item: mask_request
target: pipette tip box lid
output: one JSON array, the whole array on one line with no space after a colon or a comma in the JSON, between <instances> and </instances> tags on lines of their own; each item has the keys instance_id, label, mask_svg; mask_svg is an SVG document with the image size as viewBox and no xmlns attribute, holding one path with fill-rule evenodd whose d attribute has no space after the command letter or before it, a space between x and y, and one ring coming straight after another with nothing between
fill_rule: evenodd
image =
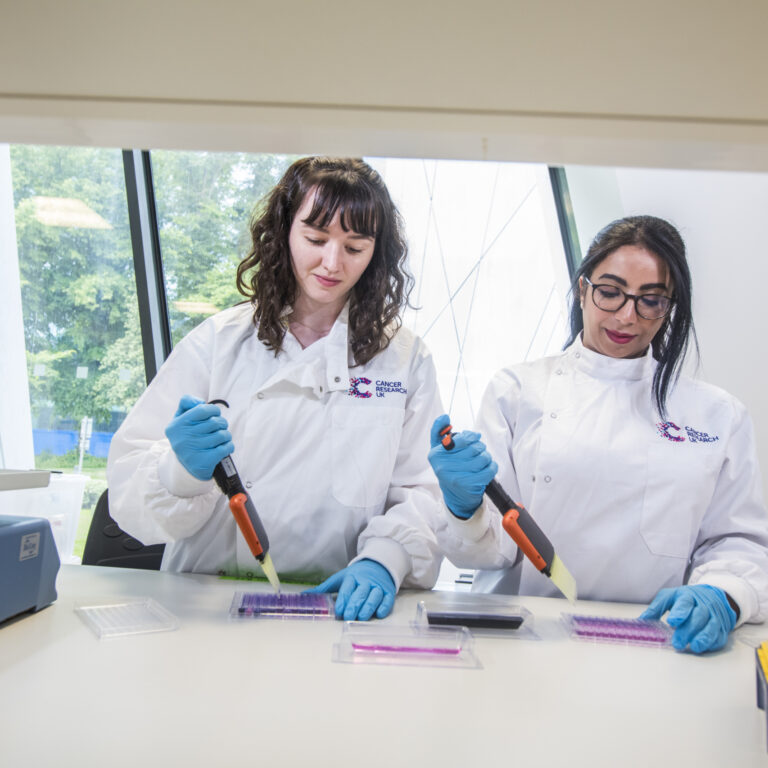
<instances>
[{"instance_id":1,"label":"pipette tip box lid","mask_svg":"<svg viewBox=\"0 0 768 768\"><path fill-rule=\"evenodd\" d=\"M179 625L178 618L153 599L148 597L135 597L99 604L77 604L74 610L87 626L101 639L140 634L176 630Z\"/></svg>"},{"instance_id":2,"label":"pipette tip box lid","mask_svg":"<svg viewBox=\"0 0 768 768\"><path fill-rule=\"evenodd\" d=\"M435 592L417 604L416 623L421 625L436 626L465 626L474 634L512 637L527 636L533 637L532 627L533 619L531 612L506 596L481 594L472 594L449 592Z\"/></svg>"},{"instance_id":3,"label":"pipette tip box lid","mask_svg":"<svg viewBox=\"0 0 768 768\"><path fill-rule=\"evenodd\" d=\"M671 648L673 629L665 622L654 620L618 618L614 617L563 613L561 617L571 637L578 640L635 645L664 648Z\"/></svg>"},{"instance_id":4,"label":"pipette tip box lid","mask_svg":"<svg viewBox=\"0 0 768 768\"><path fill-rule=\"evenodd\" d=\"M339 642L333 646L332 658L334 662L361 664L452 667L459 668L482 668L474 652L472 636L466 627L429 627L412 624L405 626L372 624L367 622L345 622Z\"/></svg>"},{"instance_id":5,"label":"pipette tip box lid","mask_svg":"<svg viewBox=\"0 0 768 768\"><path fill-rule=\"evenodd\" d=\"M318 620L335 618L334 609L335 601L331 595L319 593L268 593L236 591L230 607L230 617L234 619L247 619L247 618L284 620L289 619Z\"/></svg>"}]
</instances>

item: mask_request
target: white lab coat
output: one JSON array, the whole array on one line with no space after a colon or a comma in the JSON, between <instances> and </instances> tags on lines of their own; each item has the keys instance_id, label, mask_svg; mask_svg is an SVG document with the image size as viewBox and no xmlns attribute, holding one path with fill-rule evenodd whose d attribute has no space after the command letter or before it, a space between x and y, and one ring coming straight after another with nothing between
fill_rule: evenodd
<instances>
[{"instance_id":1,"label":"white lab coat","mask_svg":"<svg viewBox=\"0 0 768 768\"><path fill-rule=\"evenodd\" d=\"M348 365L348 307L344 308L328 336L303 349L289 332L277 357L258 340L249 303L209 317L178 344L114 436L110 449L107 472L111 513L120 527L146 544L166 542L163 570L259 575L259 568L238 530L226 500L214 481L200 482L183 469L164 434L183 394L227 401L231 408L222 408L235 444L233 459L268 533L272 560L281 577L311 582L327 577L357 559L371 558L386 566L396 584L430 589L436 579L441 558L434 531L440 515L439 489L427 460L430 424L441 412L433 360L421 340L402 327L385 350L364 366ZM353 386L351 379L367 379Z\"/></svg>"},{"instance_id":2,"label":"white lab coat","mask_svg":"<svg viewBox=\"0 0 768 768\"><path fill-rule=\"evenodd\" d=\"M510 495L525 506L554 545L557 554L575 578L580 598L648 603L660 588L703 582L723 588L739 604L742 621L760 621L768 616L768 523L750 419L741 403L716 387L682 376L668 398L666 426L653 405L651 383L656 364L651 355L631 360L609 358L587 349L577 340L562 354L504 369L495 376L484 395L476 426L499 468L497 479ZM480 510L466 523L445 511L440 540L449 558L459 567L480 569L473 586L479 591L558 596L550 580L536 570L501 527L501 515L486 497Z\"/></svg>"}]
</instances>

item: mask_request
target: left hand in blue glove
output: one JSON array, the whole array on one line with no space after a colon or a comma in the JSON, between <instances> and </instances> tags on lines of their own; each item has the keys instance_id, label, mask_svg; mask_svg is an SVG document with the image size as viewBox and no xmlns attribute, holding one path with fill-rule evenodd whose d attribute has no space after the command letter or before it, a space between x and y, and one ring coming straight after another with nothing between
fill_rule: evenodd
<instances>
[{"instance_id":1,"label":"left hand in blue glove","mask_svg":"<svg viewBox=\"0 0 768 768\"><path fill-rule=\"evenodd\" d=\"M338 592L335 607L336 617L347 621L354 620L367 621L375 614L377 618L384 618L390 613L394 603L396 591L395 584L388 570L378 562L368 559L362 559L339 571L319 585L306 591L312 593Z\"/></svg>"},{"instance_id":2,"label":"left hand in blue glove","mask_svg":"<svg viewBox=\"0 0 768 768\"><path fill-rule=\"evenodd\" d=\"M729 634L736 624L737 616L731 607L725 592L717 587L702 584L661 589L647 609L641 614L640 619L659 619L668 610L667 624L675 628L672 643L677 650L684 650L689 644L692 651L696 653L720 649L725 645Z\"/></svg>"}]
</instances>

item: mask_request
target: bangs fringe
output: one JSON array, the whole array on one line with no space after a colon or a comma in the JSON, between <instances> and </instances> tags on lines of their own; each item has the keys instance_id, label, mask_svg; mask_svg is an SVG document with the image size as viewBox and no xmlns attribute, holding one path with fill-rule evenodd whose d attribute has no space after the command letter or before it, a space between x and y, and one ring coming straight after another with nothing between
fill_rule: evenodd
<instances>
[{"instance_id":1,"label":"bangs fringe","mask_svg":"<svg viewBox=\"0 0 768 768\"><path fill-rule=\"evenodd\" d=\"M317 190L312 209L304 221L309 224L324 228L329 225L338 211L340 223L344 231L353 231L359 234L374 238L378 235L382 218L379 201L370 188L363 184L339 177L331 178L327 177L311 185L316 186Z\"/></svg>"}]
</instances>

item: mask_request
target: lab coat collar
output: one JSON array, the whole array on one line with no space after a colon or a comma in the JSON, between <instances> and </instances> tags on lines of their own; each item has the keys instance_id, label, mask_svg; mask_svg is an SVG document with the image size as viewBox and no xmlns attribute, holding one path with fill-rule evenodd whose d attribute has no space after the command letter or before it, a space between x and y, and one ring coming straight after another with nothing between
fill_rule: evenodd
<instances>
[{"instance_id":1,"label":"lab coat collar","mask_svg":"<svg viewBox=\"0 0 768 768\"><path fill-rule=\"evenodd\" d=\"M567 348L565 354L576 368L595 378L602 379L629 380L639 380L652 377L656 366L650 345L642 357L629 359L615 358L598 353L585 347L580 333L572 344Z\"/></svg>"},{"instance_id":2,"label":"lab coat collar","mask_svg":"<svg viewBox=\"0 0 768 768\"><path fill-rule=\"evenodd\" d=\"M350 383L349 364L349 300L342 309L326 339L328 346L327 350L326 383L329 391L335 391L349 389Z\"/></svg>"},{"instance_id":3,"label":"lab coat collar","mask_svg":"<svg viewBox=\"0 0 768 768\"><path fill-rule=\"evenodd\" d=\"M325 338L320 339L305 349L301 349L298 341L287 333L283 346L284 363L260 389L264 391L287 381L301 387L313 390L318 397L329 391L341 391L349 389L350 383L348 355L348 326L349 302L347 302ZM281 314L286 324L292 308L288 307Z\"/></svg>"}]
</instances>

